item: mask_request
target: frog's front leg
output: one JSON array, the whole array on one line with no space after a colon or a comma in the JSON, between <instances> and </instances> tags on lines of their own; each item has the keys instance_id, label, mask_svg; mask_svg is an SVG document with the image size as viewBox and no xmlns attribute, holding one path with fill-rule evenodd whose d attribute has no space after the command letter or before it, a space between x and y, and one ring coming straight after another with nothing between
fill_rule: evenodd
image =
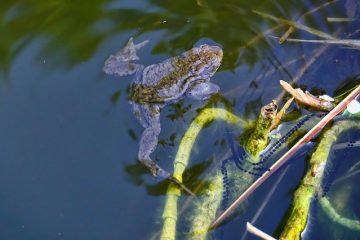
<instances>
[{"instance_id":1,"label":"frog's front leg","mask_svg":"<svg viewBox=\"0 0 360 240\"><path fill-rule=\"evenodd\" d=\"M189 88L186 93L186 96L193 99L198 100L205 100L209 98L212 95L216 93L220 90L219 86L210 82L201 82L203 83L199 83Z\"/></svg>"},{"instance_id":2,"label":"frog's front leg","mask_svg":"<svg viewBox=\"0 0 360 240\"><path fill-rule=\"evenodd\" d=\"M125 47L121 49L113 55L110 56L105 62L103 67L103 71L107 74L119 76L125 76L134 74L136 72L141 72L144 67L140 64L132 63L140 58L136 55L136 51L143 47L148 41L148 40L142 42L138 44L134 44L133 39L131 37Z\"/></svg>"},{"instance_id":3,"label":"frog's front leg","mask_svg":"<svg viewBox=\"0 0 360 240\"><path fill-rule=\"evenodd\" d=\"M142 134L139 148L138 157L139 161L143 164L149 169L153 176L163 179L169 178L171 174L164 170L154 161L150 157L151 154L155 149L158 143L158 136L161 130L160 121L160 111L161 109L159 105L149 105L151 104L140 105L132 102L135 115L139 120L142 125L145 129Z\"/></svg>"}]
</instances>

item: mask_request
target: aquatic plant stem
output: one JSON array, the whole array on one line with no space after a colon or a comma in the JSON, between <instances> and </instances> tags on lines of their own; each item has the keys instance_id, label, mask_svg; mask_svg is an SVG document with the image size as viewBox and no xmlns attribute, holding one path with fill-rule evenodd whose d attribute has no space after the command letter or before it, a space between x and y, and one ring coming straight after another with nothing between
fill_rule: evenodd
<instances>
[{"instance_id":1,"label":"aquatic plant stem","mask_svg":"<svg viewBox=\"0 0 360 240\"><path fill-rule=\"evenodd\" d=\"M268 135L277 113L277 104L274 100L270 103L262 107L259 115L256 120L255 127L245 144L245 150L250 154L252 158L252 162L259 162L259 155L261 151L265 149L268 144Z\"/></svg>"},{"instance_id":2,"label":"aquatic plant stem","mask_svg":"<svg viewBox=\"0 0 360 240\"><path fill-rule=\"evenodd\" d=\"M322 208L329 218L336 222L337 223L349 229L360 231L360 221L346 218L340 215L332 205L330 201L325 197L323 197L319 199L320 204Z\"/></svg>"},{"instance_id":3,"label":"aquatic plant stem","mask_svg":"<svg viewBox=\"0 0 360 240\"><path fill-rule=\"evenodd\" d=\"M320 187L326 164L332 145L334 144L341 132L354 128L360 128L360 122L358 120L345 120L336 122L333 126L324 133L316 150L312 155L310 161L310 168L303 179L300 185L294 194L294 200L291 207L290 214L286 222L286 224L281 234L279 239L284 240L295 240L300 239L300 233L304 230L308 216L310 204ZM346 220L336 213L328 200L324 197L321 197L320 202L327 214L332 217L333 220L343 224L346 224L354 229L359 229L359 222L346 219Z\"/></svg>"},{"instance_id":4,"label":"aquatic plant stem","mask_svg":"<svg viewBox=\"0 0 360 240\"><path fill-rule=\"evenodd\" d=\"M289 160L302 146L308 142L318 133L326 126L326 124L346 108L347 105L360 94L360 86L356 86L358 87L355 89L342 101L330 112L321 120L304 136L289 150L278 160L259 178L244 192L212 223L211 228L214 228L220 225L226 218L230 216L241 203L249 196L264 182L275 172Z\"/></svg>"},{"instance_id":5,"label":"aquatic plant stem","mask_svg":"<svg viewBox=\"0 0 360 240\"><path fill-rule=\"evenodd\" d=\"M207 237L210 224L215 218L223 200L225 201L223 206L227 207L227 199L230 195L234 195L234 197L245 190L254 180L256 177L248 172L241 171L236 165L234 160L222 165L223 166L208 178L209 186L194 202L194 214L191 215L190 230L189 239L196 240L203 240ZM273 122L277 112L277 105L275 101L273 101L262 107L250 136L248 136L244 145L244 149L249 155L247 161L256 163L260 160L258 155L268 144L268 137L269 129ZM234 158L236 157L235 148L232 153ZM234 163L234 167L225 167L232 163ZM230 191L229 186L230 181L232 186ZM224 175L228 176L224 179Z\"/></svg>"},{"instance_id":6,"label":"aquatic plant stem","mask_svg":"<svg viewBox=\"0 0 360 240\"><path fill-rule=\"evenodd\" d=\"M191 217L190 226L190 231L187 239L196 240L202 240L206 239L208 232L209 227L212 221L216 216L216 214L221 205L223 194L225 187L223 181L222 173L220 171L216 171L209 179L209 185L203 193L197 198L193 201L194 209L194 213Z\"/></svg>"},{"instance_id":7,"label":"aquatic plant stem","mask_svg":"<svg viewBox=\"0 0 360 240\"><path fill-rule=\"evenodd\" d=\"M319 43L324 44L322 43L329 44L342 45L346 45L350 47L353 47L359 49L360 47L360 40L354 39L347 39L329 40L323 40L307 39L303 39L287 38L286 42L296 42L315 43ZM270 37L277 39L278 39L278 37L272 36Z\"/></svg>"},{"instance_id":8,"label":"aquatic plant stem","mask_svg":"<svg viewBox=\"0 0 360 240\"><path fill-rule=\"evenodd\" d=\"M203 129L204 125L209 123L215 120L222 120L228 123L228 124L244 126L246 122L230 112L224 109L216 108L204 108L200 113L192 122L188 129L182 138L175 158L174 165L174 171L173 176L182 182L182 176L190 158L190 154L195 141L201 130ZM162 240L174 240L176 236L177 208L177 201L181 193L179 188L174 184L170 183L167 191L167 195L164 209L162 217L164 222L160 238Z\"/></svg>"}]
</instances>

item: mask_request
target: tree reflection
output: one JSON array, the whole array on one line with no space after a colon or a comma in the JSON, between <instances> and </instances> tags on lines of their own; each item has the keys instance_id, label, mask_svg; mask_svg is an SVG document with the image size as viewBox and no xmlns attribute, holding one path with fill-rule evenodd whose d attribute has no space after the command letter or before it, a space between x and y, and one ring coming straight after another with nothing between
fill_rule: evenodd
<instances>
[{"instance_id":1,"label":"tree reflection","mask_svg":"<svg viewBox=\"0 0 360 240\"><path fill-rule=\"evenodd\" d=\"M251 12L252 9L265 9L269 13L286 18L299 15L299 13L306 11L306 6L298 1L270 1L256 0L250 1L242 0L238 1L232 0L219 1L203 0L191 1L153 0L138 2L139 7L133 8L119 8L114 5L125 3L121 1L115 2L105 0L83 1L85 0L69 1L52 0L48 1L34 0L20 0L16 1L4 0L0 2L0 30L1 34L0 43L0 68L8 71L15 56L32 40L36 38L43 38L47 40L42 47L42 53L54 53L63 54L64 58L61 63L70 66L91 58L99 45L107 38L126 31L133 31L135 37L145 32L163 30L163 36L153 49L153 53L164 53L173 55L192 47L195 42L204 37L212 39L223 47L225 54L222 69L233 69L241 63L254 64L258 59L259 55L271 45L262 39L256 48L248 46L250 41L254 40L265 29L267 21ZM320 21L317 19L310 19L315 23ZM59 66L60 62L54 62L55 66Z\"/></svg>"}]
</instances>

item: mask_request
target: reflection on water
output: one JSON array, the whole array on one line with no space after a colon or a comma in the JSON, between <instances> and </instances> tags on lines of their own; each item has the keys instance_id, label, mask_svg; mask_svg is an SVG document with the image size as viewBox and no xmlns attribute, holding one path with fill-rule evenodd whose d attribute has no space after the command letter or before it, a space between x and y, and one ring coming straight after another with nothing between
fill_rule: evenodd
<instances>
[{"instance_id":1,"label":"reflection on water","mask_svg":"<svg viewBox=\"0 0 360 240\"><path fill-rule=\"evenodd\" d=\"M266 21L252 12L253 9L264 10L277 16L291 19L296 18L306 11L316 6L309 2L303 4L293 1L269 1L255 0L250 2L245 0L239 1L228 0L220 2L207 0L174 2L169 0L164 1L154 0L129 4L129 1L119 1L120 6L111 1L99 0L89 2L79 0L75 2L59 1L20 0L14 1L5 0L0 3L1 35L0 44L2 57L0 61L2 68L8 69L15 57L32 39L41 37L47 40L43 45L41 54L59 54L62 58L52 64L71 66L91 58L100 44L106 39L121 32L132 31L134 36L138 36L146 32L152 32L163 29L163 37L156 44L153 49L153 53L165 53L173 55L189 48L200 39L206 37L222 45L225 53L223 69L233 69L241 64L255 64L268 48L272 48L274 41L261 38L254 42L266 28L276 27L273 23ZM340 15L344 13L341 5L333 3L334 7L326 8L315 15L308 15L305 20L310 23L316 28L321 27L331 31L334 26L324 26L325 17L331 15Z\"/></svg>"},{"instance_id":2,"label":"reflection on water","mask_svg":"<svg viewBox=\"0 0 360 240\"><path fill-rule=\"evenodd\" d=\"M294 80L298 86L318 94L337 95L360 83L360 63L358 51L340 46L292 43L278 44L276 40L263 35L283 36L288 27L254 14L253 9L286 19L297 21L341 38L359 38L359 20L341 23L327 22L327 17L359 17L359 5L357 0L317 1L210 0L182 1L160 0L78 1L2 0L0 4L0 72L1 83L0 98L0 239L120 239L147 239L158 231L164 193L168 183L157 183L136 160L139 137L143 129L135 120L127 102L128 88L131 78L106 77L101 71L104 60L126 42L132 35L138 43L149 38L150 43L139 52L140 62L146 65L156 63L192 48L194 44L211 43L220 45L224 51L223 64L212 80L221 87L221 95L210 100L212 105L231 106L236 114L244 118L254 119L262 105L274 98L282 99L278 81L283 79L289 82ZM161 141L153 157L168 169L172 169L172 164L180 139L191 121L206 103L186 100L163 109ZM207 185L206 174L217 165L228 147L224 138L224 125L213 123L203 131L191 155L192 166L188 169L184 181L191 189ZM291 200L291 193L303 175L304 161L294 161L287 176L255 225L272 234L278 226ZM243 233L246 220L251 219L266 192L266 185L251 201L241 218L229 223L223 231L222 239L233 239ZM295 31L290 37L311 39L315 37L301 31ZM355 176L349 186L354 187L359 178ZM322 8L304 16L304 14L324 4ZM353 202L357 195L350 195Z\"/></svg>"}]
</instances>

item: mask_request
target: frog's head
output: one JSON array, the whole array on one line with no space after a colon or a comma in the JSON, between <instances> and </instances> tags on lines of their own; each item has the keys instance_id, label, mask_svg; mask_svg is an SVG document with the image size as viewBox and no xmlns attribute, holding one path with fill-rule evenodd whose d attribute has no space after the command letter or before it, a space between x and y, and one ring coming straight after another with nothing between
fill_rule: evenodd
<instances>
[{"instance_id":1,"label":"frog's head","mask_svg":"<svg viewBox=\"0 0 360 240\"><path fill-rule=\"evenodd\" d=\"M196 62L193 67L197 68L196 69L197 75L198 75L205 79L209 78L215 74L221 63L223 55L223 52L221 48L217 46L212 46L205 44L202 45L193 49L193 51L197 56L198 60Z\"/></svg>"}]
</instances>

